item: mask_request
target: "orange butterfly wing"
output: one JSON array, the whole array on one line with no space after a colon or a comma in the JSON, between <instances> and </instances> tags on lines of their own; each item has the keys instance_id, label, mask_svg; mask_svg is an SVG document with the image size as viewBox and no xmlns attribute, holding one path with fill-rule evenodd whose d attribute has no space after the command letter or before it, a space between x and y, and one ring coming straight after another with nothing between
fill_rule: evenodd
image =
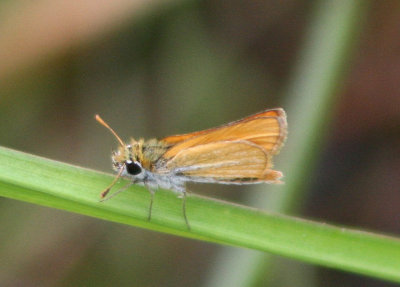
<instances>
[{"instance_id":1,"label":"orange butterfly wing","mask_svg":"<svg viewBox=\"0 0 400 287\"><path fill-rule=\"evenodd\" d=\"M160 141L173 145L163 156L164 159L169 159L173 157L183 150L195 146L221 141L232 141L245 140L262 147L271 155L278 153L287 135L287 128L286 115L283 109L268 110L249 116L245 118L219 127L182 135L178 135L167 137Z\"/></svg>"},{"instance_id":2,"label":"orange butterfly wing","mask_svg":"<svg viewBox=\"0 0 400 287\"><path fill-rule=\"evenodd\" d=\"M261 182L280 183L279 178L283 176L281 172L270 169L272 163L268 154L262 147L247 141L218 141L210 143L195 146L179 151L173 158L166 162L165 169L175 174L180 174L190 178L191 181L198 182L238 183L256 183Z\"/></svg>"},{"instance_id":3,"label":"orange butterfly wing","mask_svg":"<svg viewBox=\"0 0 400 287\"><path fill-rule=\"evenodd\" d=\"M170 172L189 177L192 181L199 182L240 183L250 183L267 182L278 183L282 173L278 171L272 170L272 156L278 153L283 144L287 134L287 128L286 115L283 109L273 109L264 111L237 121L215 128L187 134L171 136L161 140L171 146L162 156L164 163L157 172L162 173Z\"/></svg>"}]
</instances>

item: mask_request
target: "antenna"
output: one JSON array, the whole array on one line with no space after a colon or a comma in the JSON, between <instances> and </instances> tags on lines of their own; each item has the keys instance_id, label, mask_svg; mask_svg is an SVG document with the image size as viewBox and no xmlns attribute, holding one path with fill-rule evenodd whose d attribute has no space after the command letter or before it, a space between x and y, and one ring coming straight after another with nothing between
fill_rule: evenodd
<instances>
[{"instance_id":1,"label":"antenna","mask_svg":"<svg viewBox=\"0 0 400 287\"><path fill-rule=\"evenodd\" d=\"M97 114L96 113L95 118L98 122L109 130L116 138L121 145L121 146L125 146L124 142L121 139L117 134L103 119Z\"/></svg>"}]
</instances>

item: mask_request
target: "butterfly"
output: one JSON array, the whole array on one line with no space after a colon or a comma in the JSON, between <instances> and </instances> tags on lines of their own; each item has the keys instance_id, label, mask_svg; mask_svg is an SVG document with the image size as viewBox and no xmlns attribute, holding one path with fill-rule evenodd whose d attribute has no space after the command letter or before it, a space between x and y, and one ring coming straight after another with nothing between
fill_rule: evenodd
<instances>
[{"instance_id":1,"label":"butterfly","mask_svg":"<svg viewBox=\"0 0 400 287\"><path fill-rule=\"evenodd\" d=\"M130 183L107 198L108 199L123 191L132 184L143 184L150 192L151 196L148 219L151 219L152 208L155 190L159 188L175 191L183 200L183 214L187 227L191 229L186 214L186 182L232 184L238 185L264 183L281 183L282 172L273 170L273 156L278 154L287 137L287 123L285 110L279 108L267 110L218 127L186 134L169 136L159 140L155 139L145 140L141 137L138 141L132 138L126 143L122 141L115 131L97 114L95 118L102 125L109 129L119 142L118 150L112 152L112 163L117 175L112 183L100 194L104 201L108 193L120 177L130 178Z\"/></svg>"}]
</instances>

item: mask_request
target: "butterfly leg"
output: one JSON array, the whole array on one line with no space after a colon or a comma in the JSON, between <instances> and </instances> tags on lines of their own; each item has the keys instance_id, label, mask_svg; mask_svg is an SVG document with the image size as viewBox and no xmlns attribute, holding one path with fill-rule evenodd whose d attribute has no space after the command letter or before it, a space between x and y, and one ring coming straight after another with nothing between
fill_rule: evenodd
<instances>
[{"instance_id":1,"label":"butterfly leg","mask_svg":"<svg viewBox=\"0 0 400 287\"><path fill-rule=\"evenodd\" d=\"M130 182L128 183L120 189L115 192L109 196L108 197L104 197L99 201L102 202L103 202L112 198L118 194L124 191L128 188L134 183ZM105 196L107 193L109 192L105 193Z\"/></svg>"},{"instance_id":2,"label":"butterfly leg","mask_svg":"<svg viewBox=\"0 0 400 287\"><path fill-rule=\"evenodd\" d=\"M191 230L191 229L186 213L186 199L187 195L186 190L184 191L182 191L181 195L177 196L180 198L182 198L182 210L184 219L189 231Z\"/></svg>"},{"instance_id":3,"label":"butterfly leg","mask_svg":"<svg viewBox=\"0 0 400 287\"><path fill-rule=\"evenodd\" d=\"M151 220L152 210L154 198L154 193L155 193L153 189L147 184L145 184L146 189L150 192L151 197L150 201L148 217L148 221L150 221Z\"/></svg>"}]
</instances>

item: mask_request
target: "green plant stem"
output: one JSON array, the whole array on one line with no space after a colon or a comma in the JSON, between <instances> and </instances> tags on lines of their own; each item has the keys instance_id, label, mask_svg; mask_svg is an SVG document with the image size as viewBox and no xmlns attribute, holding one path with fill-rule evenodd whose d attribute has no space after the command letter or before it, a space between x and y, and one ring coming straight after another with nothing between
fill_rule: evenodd
<instances>
[{"instance_id":1,"label":"green plant stem","mask_svg":"<svg viewBox=\"0 0 400 287\"><path fill-rule=\"evenodd\" d=\"M113 178L108 175L0 147L0 195L6 197L69 211L116 222L201 240L271 252L305 261L395 281L400 282L400 240L390 237L332 226L265 212L254 209L193 195L189 196L187 202L187 214L192 228L189 232L182 216L181 201L173 192L160 190L156 193L151 223L147 220L150 195L143 187L133 186L127 191L106 202L99 202L99 193ZM117 188L125 184L121 182Z\"/></svg>"}]
</instances>

